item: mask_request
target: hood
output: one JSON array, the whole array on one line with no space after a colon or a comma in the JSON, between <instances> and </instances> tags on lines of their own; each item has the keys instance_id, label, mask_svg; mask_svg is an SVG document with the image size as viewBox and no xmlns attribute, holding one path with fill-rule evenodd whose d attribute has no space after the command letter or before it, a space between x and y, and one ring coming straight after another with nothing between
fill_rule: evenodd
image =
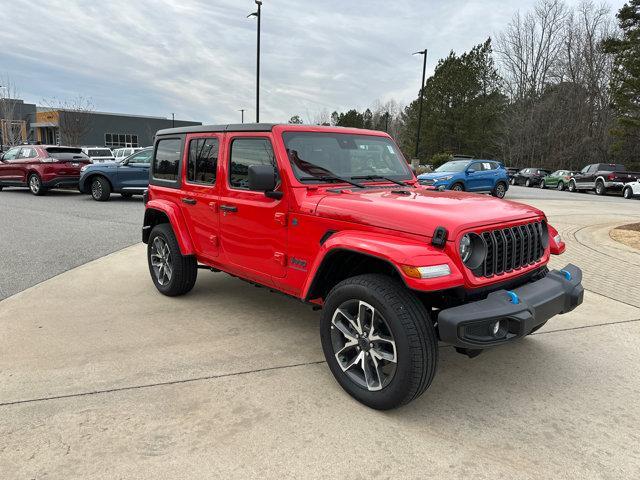
<instances>
[{"instance_id":1,"label":"hood","mask_svg":"<svg viewBox=\"0 0 640 480\"><path fill-rule=\"evenodd\" d=\"M322 217L401 231L431 237L435 228L441 226L449 230L449 238L453 238L462 230L469 228L544 216L543 212L531 206L499 199L486 195L448 191L441 192L419 189L407 189L404 194L385 190L374 189L365 191L350 190L337 194L328 194L319 201L316 208L316 214Z\"/></svg>"},{"instance_id":2,"label":"hood","mask_svg":"<svg viewBox=\"0 0 640 480\"><path fill-rule=\"evenodd\" d=\"M429 173L425 173L418 176L418 179L437 179L446 176L453 176L460 173L461 172L431 172Z\"/></svg>"}]
</instances>

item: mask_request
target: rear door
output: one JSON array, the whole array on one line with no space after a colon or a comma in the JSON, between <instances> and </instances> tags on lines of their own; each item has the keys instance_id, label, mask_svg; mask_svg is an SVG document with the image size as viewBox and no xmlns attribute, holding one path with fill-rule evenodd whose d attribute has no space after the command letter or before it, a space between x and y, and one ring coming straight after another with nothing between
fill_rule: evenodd
<instances>
[{"instance_id":1,"label":"rear door","mask_svg":"<svg viewBox=\"0 0 640 480\"><path fill-rule=\"evenodd\" d=\"M221 248L228 261L237 268L243 270L247 276L258 278L262 276L282 277L286 276L287 218L287 197L277 199L267 197L263 191L250 191L248 185L248 168L252 165L274 165L279 171L270 133L228 133L225 142L227 146L224 158L225 179L220 182L220 222Z\"/></svg>"},{"instance_id":2,"label":"rear door","mask_svg":"<svg viewBox=\"0 0 640 480\"><path fill-rule=\"evenodd\" d=\"M207 259L218 258L220 241L219 234L220 225L218 212L219 194L218 161L221 143L221 134L208 133L206 134L193 134L187 135L185 144L186 160L183 169L182 199L181 206L192 241L198 255Z\"/></svg>"}]
</instances>

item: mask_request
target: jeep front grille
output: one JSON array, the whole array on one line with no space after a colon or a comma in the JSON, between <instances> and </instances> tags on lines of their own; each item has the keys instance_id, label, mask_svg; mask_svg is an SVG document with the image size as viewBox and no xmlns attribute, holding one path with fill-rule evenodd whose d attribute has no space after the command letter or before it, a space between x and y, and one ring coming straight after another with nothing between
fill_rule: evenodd
<instances>
[{"instance_id":1,"label":"jeep front grille","mask_svg":"<svg viewBox=\"0 0 640 480\"><path fill-rule=\"evenodd\" d=\"M480 234L487 247L487 254L483 263L473 271L475 276L491 277L495 275L499 275L532 265L539 261L543 257L548 238L546 231L547 227L545 221L540 221L512 227L487 231Z\"/></svg>"}]
</instances>

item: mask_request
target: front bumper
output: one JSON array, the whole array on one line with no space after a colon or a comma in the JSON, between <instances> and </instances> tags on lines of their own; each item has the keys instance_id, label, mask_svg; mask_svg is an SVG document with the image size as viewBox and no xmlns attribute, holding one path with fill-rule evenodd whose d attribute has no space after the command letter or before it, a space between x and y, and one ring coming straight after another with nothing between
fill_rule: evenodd
<instances>
[{"instance_id":1,"label":"front bumper","mask_svg":"<svg viewBox=\"0 0 640 480\"><path fill-rule=\"evenodd\" d=\"M506 343L529 334L536 327L541 325L555 315L569 312L582 303L584 291L582 284L582 271L577 267L569 263L564 269L551 271L542 279L524 285L511 291L501 290L490 293L485 299L440 311L438 317L438 329L441 341L460 348L479 349ZM497 334L493 329L498 321Z\"/></svg>"}]
</instances>

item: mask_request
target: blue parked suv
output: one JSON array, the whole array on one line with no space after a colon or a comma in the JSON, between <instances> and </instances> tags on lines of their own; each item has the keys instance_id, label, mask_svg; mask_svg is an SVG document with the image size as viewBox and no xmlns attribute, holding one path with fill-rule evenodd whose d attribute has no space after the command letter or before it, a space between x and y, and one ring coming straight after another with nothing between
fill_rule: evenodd
<instances>
[{"instance_id":1,"label":"blue parked suv","mask_svg":"<svg viewBox=\"0 0 640 480\"><path fill-rule=\"evenodd\" d=\"M467 159L454 159L437 168L434 172L422 174L418 176L419 183L428 186L432 186L440 190L447 190L475 192L487 192L499 198L503 198L508 188L509 179L507 170L499 162L491 160Z\"/></svg>"},{"instance_id":2,"label":"blue parked suv","mask_svg":"<svg viewBox=\"0 0 640 480\"><path fill-rule=\"evenodd\" d=\"M153 147L149 147L132 154L119 162L91 164L82 168L79 183L79 190L83 193L90 193L95 201L108 201L112 192L118 193L125 198L129 198L135 194L143 194L148 187L150 162L153 152Z\"/></svg>"}]
</instances>

